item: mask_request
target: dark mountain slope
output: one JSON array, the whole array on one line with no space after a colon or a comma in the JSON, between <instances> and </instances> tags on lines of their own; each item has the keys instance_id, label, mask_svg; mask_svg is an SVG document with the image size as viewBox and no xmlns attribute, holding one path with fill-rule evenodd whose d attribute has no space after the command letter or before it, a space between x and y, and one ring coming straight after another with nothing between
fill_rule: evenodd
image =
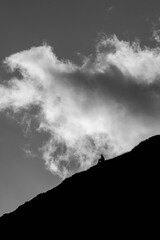
<instances>
[{"instance_id":1,"label":"dark mountain slope","mask_svg":"<svg viewBox=\"0 0 160 240\"><path fill-rule=\"evenodd\" d=\"M8 224L16 222L17 226L21 223L29 225L36 224L52 225L57 229L60 225L61 228L66 227L84 228L91 224L94 229L94 225L103 225L103 229L109 223L114 225L116 221L125 226L132 221L142 229L144 223L153 221L159 215L158 211L159 199L159 170L160 148L160 136L155 136L141 143L130 152L122 155L111 160L101 162L97 165L84 172L78 173L62 182L59 186L45 193L39 195L29 202L27 202L15 211L9 214L5 214L0 221Z\"/></svg>"}]
</instances>

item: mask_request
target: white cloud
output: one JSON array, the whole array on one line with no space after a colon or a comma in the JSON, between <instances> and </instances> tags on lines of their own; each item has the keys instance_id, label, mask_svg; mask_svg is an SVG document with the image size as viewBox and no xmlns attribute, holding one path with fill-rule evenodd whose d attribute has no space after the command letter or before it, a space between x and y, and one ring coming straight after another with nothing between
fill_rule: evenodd
<instances>
[{"instance_id":1,"label":"white cloud","mask_svg":"<svg viewBox=\"0 0 160 240\"><path fill-rule=\"evenodd\" d=\"M38 119L39 126L37 131L44 131L50 134L50 139L41 148L42 155L48 168L53 172L58 174L64 178L76 172L87 169L96 163L101 154L107 159L118 155L131 149L142 140L152 135L160 133L159 121L160 117L160 81L159 77L160 71L160 48L151 49L146 47L142 50L138 43L129 44L131 43L119 40L114 36L111 38L104 37L97 46L96 51L96 56L87 57L81 66L77 66L69 61L60 61L52 51L52 48L46 45L11 55L5 61L12 71L18 68L22 75L21 79L14 78L9 80L7 84L0 84L0 111L10 108L16 111L23 111L27 110L33 106L39 106Z\"/></svg>"},{"instance_id":2,"label":"white cloud","mask_svg":"<svg viewBox=\"0 0 160 240\"><path fill-rule=\"evenodd\" d=\"M119 41L116 36L111 37L113 38L106 38L101 41L98 46L98 58L100 63L98 67L99 67L105 71L107 65L108 67L112 65L118 68L124 75L124 76L129 77L129 80L137 81L141 84L143 80L146 83L150 83L158 78L160 73L159 67L160 63L160 55L159 53L160 49L158 48L151 49L146 47L142 50L138 42L134 42L131 44L128 42L123 41Z\"/></svg>"}]
</instances>

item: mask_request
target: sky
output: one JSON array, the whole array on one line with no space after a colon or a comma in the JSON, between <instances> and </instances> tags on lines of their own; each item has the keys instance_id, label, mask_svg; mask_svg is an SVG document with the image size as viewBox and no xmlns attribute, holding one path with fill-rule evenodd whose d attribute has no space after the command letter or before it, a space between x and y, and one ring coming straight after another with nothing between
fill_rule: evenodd
<instances>
[{"instance_id":1,"label":"sky","mask_svg":"<svg viewBox=\"0 0 160 240\"><path fill-rule=\"evenodd\" d=\"M143 0L139 1L125 0L118 1L108 0L35 0L29 1L17 0L13 1L0 0L0 27L1 31L0 44L0 175L0 216L15 209L24 202L30 200L38 194L46 191L58 185L62 180L76 172L85 170L95 164L98 158L102 154L108 159L130 150L142 140L160 132L159 122L160 118L159 104L160 92L159 78L160 74L159 66L160 62L159 46L160 42L160 2L156 0Z\"/></svg>"}]
</instances>

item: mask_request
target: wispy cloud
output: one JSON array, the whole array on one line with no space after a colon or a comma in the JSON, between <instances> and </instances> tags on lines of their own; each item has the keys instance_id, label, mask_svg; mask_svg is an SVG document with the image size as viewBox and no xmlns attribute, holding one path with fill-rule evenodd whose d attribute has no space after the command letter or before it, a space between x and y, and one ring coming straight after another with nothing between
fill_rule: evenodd
<instances>
[{"instance_id":1,"label":"wispy cloud","mask_svg":"<svg viewBox=\"0 0 160 240\"><path fill-rule=\"evenodd\" d=\"M26 156L26 157L30 158L34 158L37 157L36 153L35 153L32 151L31 150L29 144L25 145L27 146L24 146L22 150L25 152Z\"/></svg>"},{"instance_id":2,"label":"wispy cloud","mask_svg":"<svg viewBox=\"0 0 160 240\"><path fill-rule=\"evenodd\" d=\"M108 6L107 11L108 13L114 10L112 9L115 9L115 6L113 5L109 7Z\"/></svg>"},{"instance_id":3,"label":"wispy cloud","mask_svg":"<svg viewBox=\"0 0 160 240\"><path fill-rule=\"evenodd\" d=\"M68 60L64 61L58 59L50 46L44 45L40 47L34 47L29 50L14 54L7 58L4 62L13 72L18 68L22 76L21 79L13 78L3 84L0 85L0 111L10 108L15 112L28 111L34 106L38 106L38 117L36 118L38 125L37 131L49 133L50 137L40 150L47 166L52 172L57 174L64 178L76 172L87 169L96 163L102 153L107 160L131 149L142 140L152 135L160 133L160 125L159 127L160 116L160 48L141 48L137 42L132 43L121 41L115 36L109 38L106 36L101 39L96 48L96 53L89 57L86 57L81 66L76 65ZM27 116L27 126L29 127L30 122Z\"/></svg>"},{"instance_id":4,"label":"wispy cloud","mask_svg":"<svg viewBox=\"0 0 160 240\"><path fill-rule=\"evenodd\" d=\"M160 42L160 17L158 17L156 21L152 23L152 38L150 39L154 40L158 45Z\"/></svg>"}]
</instances>

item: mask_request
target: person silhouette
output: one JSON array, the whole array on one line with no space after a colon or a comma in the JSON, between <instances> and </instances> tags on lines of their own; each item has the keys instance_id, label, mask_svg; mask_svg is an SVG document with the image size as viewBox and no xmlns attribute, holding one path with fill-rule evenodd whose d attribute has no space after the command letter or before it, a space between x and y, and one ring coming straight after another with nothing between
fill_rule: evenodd
<instances>
[{"instance_id":1,"label":"person silhouette","mask_svg":"<svg viewBox=\"0 0 160 240\"><path fill-rule=\"evenodd\" d=\"M101 153L101 157L98 161L98 163L104 162L105 159L104 158L102 154Z\"/></svg>"}]
</instances>

